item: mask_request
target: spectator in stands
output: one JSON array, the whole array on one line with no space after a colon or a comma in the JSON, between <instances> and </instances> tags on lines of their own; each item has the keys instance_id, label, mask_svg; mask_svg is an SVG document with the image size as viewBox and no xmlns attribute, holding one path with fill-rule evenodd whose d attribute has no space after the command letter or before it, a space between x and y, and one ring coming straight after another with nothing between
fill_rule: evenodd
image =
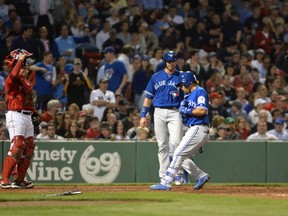
<instances>
[{"instance_id":1,"label":"spectator in stands","mask_svg":"<svg viewBox=\"0 0 288 216\"><path fill-rule=\"evenodd\" d=\"M135 139L138 141L148 141L149 133L149 129L147 127L143 127L139 126L140 127L137 127L136 131L136 135Z\"/></svg>"},{"instance_id":2,"label":"spectator in stands","mask_svg":"<svg viewBox=\"0 0 288 216\"><path fill-rule=\"evenodd\" d=\"M109 38L110 34L111 26L109 22L108 21L104 21L102 30L97 33L95 39L96 43L96 47L100 50L98 51L102 51L103 45L105 41Z\"/></svg>"},{"instance_id":3,"label":"spectator in stands","mask_svg":"<svg viewBox=\"0 0 288 216\"><path fill-rule=\"evenodd\" d=\"M239 133L241 137L242 140L246 140L247 138L250 134L250 125L249 123L244 117L240 116L236 118L235 123L235 131Z\"/></svg>"},{"instance_id":4,"label":"spectator in stands","mask_svg":"<svg viewBox=\"0 0 288 216\"><path fill-rule=\"evenodd\" d=\"M4 0L0 0L0 15L3 19L4 22L8 20L8 15L9 7L7 4L6 5Z\"/></svg>"},{"instance_id":5,"label":"spectator in stands","mask_svg":"<svg viewBox=\"0 0 288 216\"><path fill-rule=\"evenodd\" d=\"M227 41L223 41L223 46L216 52L217 54L217 58L222 62L227 62L231 61L232 54L234 53L237 48L238 45L236 40L235 39L231 39Z\"/></svg>"},{"instance_id":6,"label":"spectator in stands","mask_svg":"<svg viewBox=\"0 0 288 216\"><path fill-rule=\"evenodd\" d=\"M169 28L168 18L167 14L163 11L159 11L156 16L156 22L153 24L152 29L154 33L155 33L158 38L159 38L159 36L163 34L166 29Z\"/></svg>"},{"instance_id":7,"label":"spectator in stands","mask_svg":"<svg viewBox=\"0 0 288 216\"><path fill-rule=\"evenodd\" d=\"M231 106L231 110L229 114L235 121L238 117L241 117L239 116L246 118L244 119L248 120L248 116L245 110L242 109L242 107L243 107L241 102L237 100L233 101Z\"/></svg>"},{"instance_id":8,"label":"spectator in stands","mask_svg":"<svg viewBox=\"0 0 288 216\"><path fill-rule=\"evenodd\" d=\"M247 137L247 141L263 141L274 140L278 140L278 138L274 135L267 132L267 123L264 121L259 121L258 125L257 126L257 132L256 132L252 134Z\"/></svg>"},{"instance_id":9,"label":"spectator in stands","mask_svg":"<svg viewBox=\"0 0 288 216\"><path fill-rule=\"evenodd\" d=\"M205 83L205 88L208 93L211 93L216 91L218 87L222 84L222 76L221 72L217 69L216 68L211 71L211 73L212 73L210 77Z\"/></svg>"},{"instance_id":10,"label":"spectator in stands","mask_svg":"<svg viewBox=\"0 0 288 216\"><path fill-rule=\"evenodd\" d=\"M237 44L239 44L242 36L243 26L240 21L240 15L238 12L234 11L232 11L231 14L226 22L223 23L223 28L220 41L222 42L220 43L225 43L225 41L229 41L232 38L236 40Z\"/></svg>"},{"instance_id":11,"label":"spectator in stands","mask_svg":"<svg viewBox=\"0 0 288 216\"><path fill-rule=\"evenodd\" d=\"M52 48L52 44L50 40L48 38L48 29L44 26L41 26L39 29L39 38L36 39L35 42L36 45L35 45L39 51L39 53L47 52L51 52ZM49 32L51 35L52 33L53 32ZM37 56L35 56L36 58L37 61Z\"/></svg>"},{"instance_id":12,"label":"spectator in stands","mask_svg":"<svg viewBox=\"0 0 288 216\"><path fill-rule=\"evenodd\" d=\"M117 60L118 60L124 63L125 67L125 68L127 72L128 77L126 86L125 86L126 88L132 83L133 73L130 63L130 59L132 58L133 54L133 49L130 44L125 44L122 48L122 49L117 58Z\"/></svg>"},{"instance_id":13,"label":"spectator in stands","mask_svg":"<svg viewBox=\"0 0 288 216\"><path fill-rule=\"evenodd\" d=\"M84 137L85 133L84 133L80 130L79 129L79 125L77 121L76 120L72 120L69 126L69 130L68 128L66 135L65 133L64 138L73 139L79 139Z\"/></svg>"},{"instance_id":14,"label":"spectator in stands","mask_svg":"<svg viewBox=\"0 0 288 216\"><path fill-rule=\"evenodd\" d=\"M100 135L101 131L100 124L100 122L98 118L99 117L93 116L89 118L89 127L86 132L85 138L92 139L98 139Z\"/></svg>"},{"instance_id":15,"label":"spectator in stands","mask_svg":"<svg viewBox=\"0 0 288 216\"><path fill-rule=\"evenodd\" d=\"M266 76L265 70L263 64L263 60L265 53L265 51L264 50L260 48L255 51L255 59L251 61L251 67L253 68L257 68L259 72L260 76L260 79L265 80Z\"/></svg>"},{"instance_id":16,"label":"spectator in stands","mask_svg":"<svg viewBox=\"0 0 288 216\"><path fill-rule=\"evenodd\" d=\"M100 140L113 141L115 140L114 133L113 135L110 127L110 126L108 122L102 122L100 126L101 130L101 133L99 137Z\"/></svg>"},{"instance_id":17,"label":"spectator in stands","mask_svg":"<svg viewBox=\"0 0 288 216\"><path fill-rule=\"evenodd\" d=\"M258 120L258 122L256 124L251 126L251 129L250 134L255 133L257 130L258 123L261 121L265 121L267 125L267 130L271 130L274 129L274 126L272 122L272 116L270 112L264 109L263 109L259 111Z\"/></svg>"},{"instance_id":18,"label":"spectator in stands","mask_svg":"<svg viewBox=\"0 0 288 216\"><path fill-rule=\"evenodd\" d=\"M90 97L90 103L93 107L94 108L94 112L93 115L98 117L99 120L102 121L103 116L105 108L114 108L115 106L115 96L113 92L108 90L108 85L109 81L107 77L103 77L100 81L98 89L92 91Z\"/></svg>"},{"instance_id":19,"label":"spectator in stands","mask_svg":"<svg viewBox=\"0 0 288 216\"><path fill-rule=\"evenodd\" d=\"M46 122L48 123L54 120L54 116L57 109L60 108L60 102L57 100L54 99L50 100L47 104L47 111L46 111L40 115L40 121L42 122Z\"/></svg>"},{"instance_id":20,"label":"spectator in stands","mask_svg":"<svg viewBox=\"0 0 288 216\"><path fill-rule=\"evenodd\" d=\"M139 113L135 113L132 119L133 123L133 127L129 129L128 128L127 135L128 135L130 139L134 139L138 136L137 135L136 131L137 129L140 125L140 115Z\"/></svg>"},{"instance_id":21,"label":"spectator in stands","mask_svg":"<svg viewBox=\"0 0 288 216\"><path fill-rule=\"evenodd\" d=\"M56 134L55 133L55 127L53 123L49 123L47 126L47 135L42 138L42 140L61 140L65 139L63 137Z\"/></svg>"},{"instance_id":22,"label":"spectator in stands","mask_svg":"<svg viewBox=\"0 0 288 216\"><path fill-rule=\"evenodd\" d=\"M59 134L59 135L64 137L64 136L67 132L70 124L72 120L72 118L70 112L66 111L65 110L63 117L63 124L61 124L61 125L57 130L56 128L56 133Z\"/></svg>"},{"instance_id":23,"label":"spectator in stands","mask_svg":"<svg viewBox=\"0 0 288 216\"><path fill-rule=\"evenodd\" d=\"M218 115L223 116L224 118L228 117L228 114L226 109L221 105L222 97L223 96L216 92L214 92L209 95L210 101L210 102L208 110L209 121L212 122L213 118Z\"/></svg>"},{"instance_id":24,"label":"spectator in stands","mask_svg":"<svg viewBox=\"0 0 288 216\"><path fill-rule=\"evenodd\" d=\"M217 128L216 133L210 136L210 139L213 140L229 140L229 137L228 130L230 130L230 128L224 124L220 124Z\"/></svg>"},{"instance_id":25,"label":"spectator in stands","mask_svg":"<svg viewBox=\"0 0 288 216\"><path fill-rule=\"evenodd\" d=\"M114 48L112 47L106 47L103 51L105 58L107 61L104 66L104 76L109 79L109 82L108 89L116 94L117 93L122 93L123 88L126 84L128 77L127 72L123 63L116 59L116 53Z\"/></svg>"},{"instance_id":26,"label":"spectator in stands","mask_svg":"<svg viewBox=\"0 0 288 216\"><path fill-rule=\"evenodd\" d=\"M260 98L266 101L266 104L270 102L271 102L271 98L269 97L268 96L268 90L266 86L264 85L266 84L259 84L256 90L256 93L258 93L259 97Z\"/></svg>"},{"instance_id":27,"label":"spectator in stands","mask_svg":"<svg viewBox=\"0 0 288 216\"><path fill-rule=\"evenodd\" d=\"M54 122L55 130L57 131L64 127L64 110L63 112L62 108L58 108L55 112L55 113L54 117L55 115L53 122Z\"/></svg>"},{"instance_id":28,"label":"spectator in stands","mask_svg":"<svg viewBox=\"0 0 288 216\"><path fill-rule=\"evenodd\" d=\"M114 113L109 113L111 114L107 114L107 121L110 127L111 131L111 133L115 134L116 132L117 117L116 116Z\"/></svg>"},{"instance_id":29,"label":"spectator in stands","mask_svg":"<svg viewBox=\"0 0 288 216\"><path fill-rule=\"evenodd\" d=\"M146 48L148 50L152 50L156 49L159 45L159 40L155 33L150 30L147 22L143 21L145 22L142 22L138 29L139 33L143 35L145 40Z\"/></svg>"},{"instance_id":30,"label":"spectator in stands","mask_svg":"<svg viewBox=\"0 0 288 216\"><path fill-rule=\"evenodd\" d=\"M237 140L241 139L241 137L240 133L235 130L235 121L232 117L228 117L226 118L225 118L224 122L226 125L227 127L228 125L228 138L232 140Z\"/></svg>"},{"instance_id":31,"label":"spectator in stands","mask_svg":"<svg viewBox=\"0 0 288 216\"><path fill-rule=\"evenodd\" d=\"M37 101L38 109L42 110L44 109L45 110L47 102L53 98L56 84L56 70L54 66L52 65L53 63L53 54L48 51L43 53L42 61L35 64L35 66L40 67L38 68L42 70L37 70L36 73L36 79L34 89L36 90L37 94Z\"/></svg>"},{"instance_id":32,"label":"spectator in stands","mask_svg":"<svg viewBox=\"0 0 288 216\"><path fill-rule=\"evenodd\" d=\"M145 54L147 50L146 46L146 42L144 37L143 34L138 32L138 30L135 30L131 32L131 41L129 43L133 50L134 55L138 54L138 55L142 56L141 55Z\"/></svg>"},{"instance_id":33,"label":"spectator in stands","mask_svg":"<svg viewBox=\"0 0 288 216\"><path fill-rule=\"evenodd\" d=\"M45 122L41 122L39 125L39 129L40 133L36 136L36 140L40 140L47 135L47 125L49 125Z\"/></svg>"},{"instance_id":34,"label":"spectator in stands","mask_svg":"<svg viewBox=\"0 0 288 216\"><path fill-rule=\"evenodd\" d=\"M258 98L254 100L254 109L249 112L248 114L249 120L252 125L253 126L258 123L259 119L259 115L260 111L264 109L266 102L264 99ZM268 121L271 122L272 122L272 118L270 113L270 117Z\"/></svg>"},{"instance_id":35,"label":"spectator in stands","mask_svg":"<svg viewBox=\"0 0 288 216\"><path fill-rule=\"evenodd\" d=\"M76 44L73 37L69 35L69 30L67 25L65 24L64 23L61 27L60 34L57 38L55 38L52 49L53 55L54 56L56 57L63 56L68 60L73 60L75 57L76 48Z\"/></svg>"},{"instance_id":36,"label":"spectator in stands","mask_svg":"<svg viewBox=\"0 0 288 216\"><path fill-rule=\"evenodd\" d=\"M115 7L111 7L109 11L110 15L110 16L105 19L105 20L109 22L112 27L119 22L119 11L118 13L119 8Z\"/></svg>"},{"instance_id":37,"label":"spectator in stands","mask_svg":"<svg viewBox=\"0 0 288 216\"><path fill-rule=\"evenodd\" d=\"M54 98L58 100L59 100L62 105L62 107L66 107L67 105L67 96L64 90L65 84L69 78L69 75L63 71L59 71L56 78L56 85L54 91Z\"/></svg>"},{"instance_id":38,"label":"spectator in stands","mask_svg":"<svg viewBox=\"0 0 288 216\"><path fill-rule=\"evenodd\" d=\"M112 46L115 50L116 54L120 53L124 44L122 40L118 38L117 39L116 33L117 33L115 28L111 28L109 32L109 38L103 42L102 49L100 50L103 50L107 47L111 47Z\"/></svg>"},{"instance_id":39,"label":"spectator in stands","mask_svg":"<svg viewBox=\"0 0 288 216\"><path fill-rule=\"evenodd\" d=\"M14 39L11 46L11 50L19 49L17 48L23 49L31 53L33 53L34 56L40 55L40 54L35 48L35 41L32 37L33 31L33 27L31 26L24 26L22 29L22 34Z\"/></svg>"},{"instance_id":40,"label":"spectator in stands","mask_svg":"<svg viewBox=\"0 0 288 216\"><path fill-rule=\"evenodd\" d=\"M249 75L250 71L250 67L246 65L241 65L240 68L240 74L235 76L235 78L233 82L233 85L237 88L242 87L247 90L248 93L251 93L253 90L253 82L250 77Z\"/></svg>"},{"instance_id":41,"label":"spectator in stands","mask_svg":"<svg viewBox=\"0 0 288 216\"><path fill-rule=\"evenodd\" d=\"M4 20L4 25L7 31L12 31L14 22L18 19L19 20L21 21L21 19L17 14L17 12L15 8L11 8L10 10L9 8L8 15L8 20L7 18L5 22Z\"/></svg>"},{"instance_id":42,"label":"spectator in stands","mask_svg":"<svg viewBox=\"0 0 288 216\"><path fill-rule=\"evenodd\" d=\"M74 120L78 121L80 108L79 107L76 103L73 103L69 105L68 108L68 113L69 111L71 115L71 119Z\"/></svg>"},{"instance_id":43,"label":"spectator in stands","mask_svg":"<svg viewBox=\"0 0 288 216\"><path fill-rule=\"evenodd\" d=\"M268 134L269 133L277 137L279 141L280 140L284 140L287 141L288 139L288 133L284 128L284 126L285 122L283 118L277 118L274 123L274 129L270 130L268 130Z\"/></svg>"},{"instance_id":44,"label":"spectator in stands","mask_svg":"<svg viewBox=\"0 0 288 216\"><path fill-rule=\"evenodd\" d=\"M115 113L117 120L122 120L128 117L128 103L126 99L120 99L119 103L118 101L118 107L116 111L115 109Z\"/></svg>"},{"instance_id":45,"label":"spectator in stands","mask_svg":"<svg viewBox=\"0 0 288 216\"><path fill-rule=\"evenodd\" d=\"M159 63L163 62L163 52L162 48L158 47L154 50L154 52L153 57L149 59L149 63L152 65L154 73L155 71L156 73L156 68Z\"/></svg>"},{"instance_id":46,"label":"spectator in stands","mask_svg":"<svg viewBox=\"0 0 288 216\"><path fill-rule=\"evenodd\" d=\"M128 140L130 139L128 135L127 135L125 130L124 127L123 123L120 119L118 122L117 120L116 129L116 133L114 134L115 138L115 140Z\"/></svg>"},{"instance_id":47,"label":"spectator in stands","mask_svg":"<svg viewBox=\"0 0 288 216\"><path fill-rule=\"evenodd\" d=\"M121 39L125 45L129 43L131 40L131 33L129 31L129 25L128 21L122 21L121 24L121 28L120 32L116 34L117 38Z\"/></svg>"},{"instance_id":48,"label":"spectator in stands","mask_svg":"<svg viewBox=\"0 0 288 216\"><path fill-rule=\"evenodd\" d=\"M105 108L104 113L103 111L103 116L101 122L109 120L108 119L108 115L112 113L115 114L115 109L113 108Z\"/></svg>"},{"instance_id":49,"label":"spectator in stands","mask_svg":"<svg viewBox=\"0 0 288 216\"><path fill-rule=\"evenodd\" d=\"M54 22L53 17L51 12L54 10L55 6L55 1L51 0L46 0L45 3L47 4L43 4L41 1L35 0L30 0L30 8L29 6L30 11L33 15L34 22L34 26L35 26L37 30L42 26L45 25L49 31L52 36L53 34L53 26Z\"/></svg>"},{"instance_id":50,"label":"spectator in stands","mask_svg":"<svg viewBox=\"0 0 288 216\"><path fill-rule=\"evenodd\" d=\"M85 90L86 88L89 92L90 91L92 90L92 86L88 78L88 72L86 68L83 73L81 69L82 65L82 61L78 58L75 58L73 68L74 68L73 72L69 75L69 78L65 84L65 88L67 95L68 102L68 106L73 103L76 103L81 109L83 105L86 104L85 97Z\"/></svg>"}]
</instances>

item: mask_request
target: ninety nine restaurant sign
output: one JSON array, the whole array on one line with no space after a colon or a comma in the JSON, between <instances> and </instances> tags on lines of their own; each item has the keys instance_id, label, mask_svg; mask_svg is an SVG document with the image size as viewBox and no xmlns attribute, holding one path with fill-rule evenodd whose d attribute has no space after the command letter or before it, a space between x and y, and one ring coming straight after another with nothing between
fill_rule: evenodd
<instances>
[{"instance_id":1,"label":"ninety nine restaurant sign","mask_svg":"<svg viewBox=\"0 0 288 216\"><path fill-rule=\"evenodd\" d=\"M27 177L33 181L38 182L58 182L101 183L124 182L135 182L135 150L136 146L134 142L121 143L117 142L82 142L70 141L56 142L37 142L32 161L27 173Z\"/></svg>"}]
</instances>

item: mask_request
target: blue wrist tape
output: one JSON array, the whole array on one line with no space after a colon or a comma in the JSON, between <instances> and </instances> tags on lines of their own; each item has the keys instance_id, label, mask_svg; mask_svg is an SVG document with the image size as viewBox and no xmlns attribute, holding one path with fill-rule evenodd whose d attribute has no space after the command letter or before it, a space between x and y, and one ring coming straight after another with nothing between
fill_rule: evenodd
<instances>
[{"instance_id":1,"label":"blue wrist tape","mask_svg":"<svg viewBox=\"0 0 288 216\"><path fill-rule=\"evenodd\" d=\"M150 109L150 107L143 106L141 110L141 112L140 116L142 117L146 117L146 116L148 113Z\"/></svg>"}]
</instances>

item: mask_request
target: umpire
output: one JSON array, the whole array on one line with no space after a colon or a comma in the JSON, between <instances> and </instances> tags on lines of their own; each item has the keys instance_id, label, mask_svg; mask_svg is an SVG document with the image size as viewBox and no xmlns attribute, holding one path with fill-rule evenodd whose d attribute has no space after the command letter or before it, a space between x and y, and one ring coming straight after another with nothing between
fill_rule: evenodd
<instances>
[{"instance_id":1,"label":"umpire","mask_svg":"<svg viewBox=\"0 0 288 216\"><path fill-rule=\"evenodd\" d=\"M180 72L176 70L177 60L177 53L173 51L169 51L164 54L165 68L153 74L148 83L145 92L146 94L141 111L141 115L140 126L145 127L146 125L146 116L149 111L153 99L153 106L155 107L154 116L155 133L158 144L158 156L160 168L159 171L159 175L160 179L164 178L166 171L170 164L169 155L169 148L171 156L183 137L183 129L181 117L179 110L179 105L183 98L183 94L176 86L180 76Z\"/></svg>"}]
</instances>

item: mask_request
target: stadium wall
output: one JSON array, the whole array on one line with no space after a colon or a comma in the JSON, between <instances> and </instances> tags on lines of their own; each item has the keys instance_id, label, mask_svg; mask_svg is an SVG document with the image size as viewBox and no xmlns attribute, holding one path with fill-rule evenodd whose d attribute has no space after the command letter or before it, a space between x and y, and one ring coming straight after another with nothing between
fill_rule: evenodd
<instances>
[{"instance_id":1,"label":"stadium wall","mask_svg":"<svg viewBox=\"0 0 288 216\"><path fill-rule=\"evenodd\" d=\"M131 141L125 142L81 141L37 141L33 159L27 177L36 183L97 183L136 183L158 182L158 173L157 142L137 142ZM203 153L197 153L193 160L205 171L212 177L210 182L217 183L279 183L288 182L288 142L235 142L221 142L211 141L205 147ZM0 166L1 168L6 153L9 147L9 142L3 140L0 144ZM190 179L191 183L195 180Z\"/></svg>"}]
</instances>

